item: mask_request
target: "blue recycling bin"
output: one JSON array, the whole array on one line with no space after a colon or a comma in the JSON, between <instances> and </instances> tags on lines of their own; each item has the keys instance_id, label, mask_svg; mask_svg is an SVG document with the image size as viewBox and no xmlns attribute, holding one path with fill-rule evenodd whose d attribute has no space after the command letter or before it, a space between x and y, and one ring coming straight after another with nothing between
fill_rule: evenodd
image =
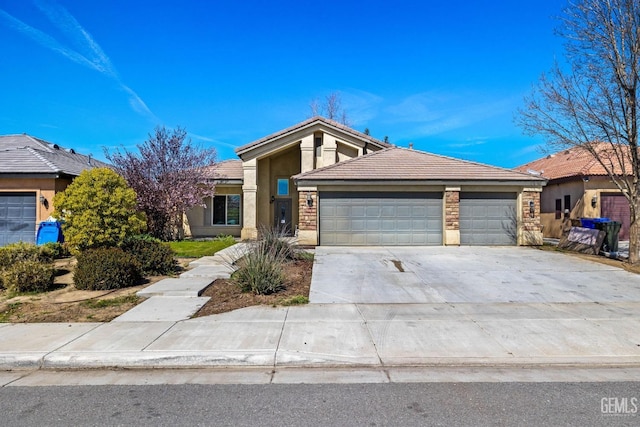
<instances>
[{"instance_id":1,"label":"blue recycling bin","mask_svg":"<svg viewBox=\"0 0 640 427\"><path fill-rule=\"evenodd\" d=\"M585 228L594 229L598 228L598 224L601 224L611 222L610 218L602 217L600 218L582 218L580 219L581 223L581 227Z\"/></svg>"},{"instance_id":2,"label":"blue recycling bin","mask_svg":"<svg viewBox=\"0 0 640 427\"><path fill-rule=\"evenodd\" d=\"M37 245L42 245L46 243L62 243L64 239L60 222L55 221L48 221L46 222L41 222L38 228L36 240Z\"/></svg>"}]
</instances>

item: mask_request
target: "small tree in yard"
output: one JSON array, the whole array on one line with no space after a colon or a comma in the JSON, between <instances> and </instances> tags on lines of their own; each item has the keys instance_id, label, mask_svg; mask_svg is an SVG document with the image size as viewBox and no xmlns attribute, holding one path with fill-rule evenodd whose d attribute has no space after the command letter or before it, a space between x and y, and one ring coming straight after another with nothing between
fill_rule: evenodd
<instances>
[{"instance_id":1,"label":"small tree in yard","mask_svg":"<svg viewBox=\"0 0 640 427\"><path fill-rule=\"evenodd\" d=\"M63 221L62 226L66 242L74 255L85 249L106 246L119 246L127 237L141 233L145 227L144 216L136 210L136 193L129 187L124 179L111 169L105 168L96 168L82 172L65 190L54 197L54 211L53 216Z\"/></svg>"},{"instance_id":2,"label":"small tree in yard","mask_svg":"<svg viewBox=\"0 0 640 427\"><path fill-rule=\"evenodd\" d=\"M640 197L640 162L638 126L640 70L640 3L636 0L584 0L569 3L561 22L560 35L566 39L566 66L557 64L549 73L543 76L531 96L526 99L526 107L520 111L519 123L531 134L541 134L549 138L550 143L560 149L578 147L590 153L603 168L629 202L631 214L630 227L629 262L635 264L639 262L640 212L638 204Z\"/></svg>"},{"instance_id":3,"label":"small tree in yard","mask_svg":"<svg viewBox=\"0 0 640 427\"><path fill-rule=\"evenodd\" d=\"M213 186L207 182L206 168L215 164L216 152L214 148L203 148L192 145L185 130L179 127L170 131L163 127L157 127L145 142L137 146L139 154L117 150L113 153L106 153L106 157L112 162L115 168L127 181L137 194L138 206L146 213L150 235L163 240L183 239L184 235L183 222L184 215L189 209L202 204L203 198L213 192Z\"/></svg>"}]
</instances>

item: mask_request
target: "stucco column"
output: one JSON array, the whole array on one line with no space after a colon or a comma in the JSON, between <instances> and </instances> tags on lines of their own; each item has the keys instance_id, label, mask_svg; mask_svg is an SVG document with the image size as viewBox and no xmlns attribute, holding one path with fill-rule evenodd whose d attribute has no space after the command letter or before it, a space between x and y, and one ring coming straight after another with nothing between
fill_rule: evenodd
<instances>
[{"instance_id":1,"label":"stucco column","mask_svg":"<svg viewBox=\"0 0 640 427\"><path fill-rule=\"evenodd\" d=\"M314 159L315 155L314 142L314 135L312 134L307 136L302 139L300 144L301 158L301 173L310 171L314 169Z\"/></svg>"},{"instance_id":2,"label":"stucco column","mask_svg":"<svg viewBox=\"0 0 640 427\"><path fill-rule=\"evenodd\" d=\"M460 245L460 231L459 227L460 215L460 187L445 187L444 208L445 215L444 234L444 245Z\"/></svg>"},{"instance_id":3,"label":"stucco column","mask_svg":"<svg viewBox=\"0 0 640 427\"><path fill-rule=\"evenodd\" d=\"M328 166L336 163L336 159L337 143L335 137L325 133L323 139L323 166Z\"/></svg>"},{"instance_id":4,"label":"stucco column","mask_svg":"<svg viewBox=\"0 0 640 427\"><path fill-rule=\"evenodd\" d=\"M256 239L257 237L257 159L252 159L243 162L243 175L244 179L243 184L243 227L241 231L241 240Z\"/></svg>"}]
</instances>

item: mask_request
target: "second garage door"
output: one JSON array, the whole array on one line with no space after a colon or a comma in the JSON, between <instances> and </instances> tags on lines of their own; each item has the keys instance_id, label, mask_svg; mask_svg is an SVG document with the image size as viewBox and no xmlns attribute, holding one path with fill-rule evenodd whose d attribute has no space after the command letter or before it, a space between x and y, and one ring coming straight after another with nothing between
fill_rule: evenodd
<instances>
[{"instance_id":1,"label":"second garage door","mask_svg":"<svg viewBox=\"0 0 640 427\"><path fill-rule=\"evenodd\" d=\"M442 193L432 192L406 193L366 192L320 192L319 211L320 245L442 245Z\"/></svg>"},{"instance_id":2,"label":"second garage door","mask_svg":"<svg viewBox=\"0 0 640 427\"><path fill-rule=\"evenodd\" d=\"M0 246L15 242L21 241L35 243L36 208L36 197L35 193L0 193Z\"/></svg>"},{"instance_id":3,"label":"second garage door","mask_svg":"<svg viewBox=\"0 0 640 427\"><path fill-rule=\"evenodd\" d=\"M516 209L517 193L487 193L461 192L460 197L460 240L462 245L516 245Z\"/></svg>"},{"instance_id":4,"label":"second garage door","mask_svg":"<svg viewBox=\"0 0 640 427\"><path fill-rule=\"evenodd\" d=\"M620 194L601 194L602 216L621 223L621 228L619 234L619 240L629 240L630 214L630 210L629 203L625 196Z\"/></svg>"}]
</instances>

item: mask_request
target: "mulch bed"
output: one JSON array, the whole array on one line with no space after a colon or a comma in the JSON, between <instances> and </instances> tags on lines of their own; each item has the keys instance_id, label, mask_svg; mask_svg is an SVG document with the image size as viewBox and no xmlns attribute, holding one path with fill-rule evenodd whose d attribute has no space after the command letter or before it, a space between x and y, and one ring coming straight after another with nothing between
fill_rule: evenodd
<instances>
[{"instance_id":1,"label":"mulch bed","mask_svg":"<svg viewBox=\"0 0 640 427\"><path fill-rule=\"evenodd\" d=\"M205 289L201 296L212 298L192 317L199 317L226 312L246 307L258 305L279 305L288 298L300 295L308 298L313 264L313 260L294 260L284 265L285 283L285 289L271 295L257 295L241 291L240 287L231 280L225 279L218 279Z\"/></svg>"}]
</instances>

